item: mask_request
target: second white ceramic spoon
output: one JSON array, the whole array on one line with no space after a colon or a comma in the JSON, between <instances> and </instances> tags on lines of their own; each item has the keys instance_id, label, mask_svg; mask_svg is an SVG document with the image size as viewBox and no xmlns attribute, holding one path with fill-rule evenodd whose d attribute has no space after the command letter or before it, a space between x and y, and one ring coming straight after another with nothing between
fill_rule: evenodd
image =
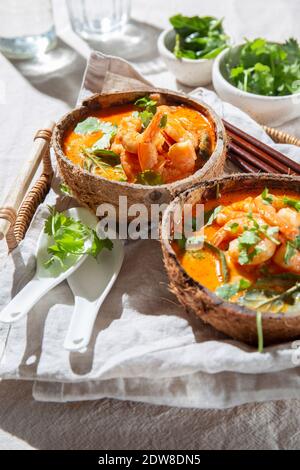
<instances>
[{"instance_id":1,"label":"second white ceramic spoon","mask_svg":"<svg viewBox=\"0 0 300 470\"><path fill-rule=\"evenodd\" d=\"M82 266L67 279L75 298L75 304L73 313L64 344L65 349L72 351L84 351L89 343L94 325L100 308L116 280L122 265L124 257L124 252L123 243L118 240L113 240L113 249L109 251L105 249L98 256L97 260L90 257L86 260Z\"/></svg>"}]
</instances>

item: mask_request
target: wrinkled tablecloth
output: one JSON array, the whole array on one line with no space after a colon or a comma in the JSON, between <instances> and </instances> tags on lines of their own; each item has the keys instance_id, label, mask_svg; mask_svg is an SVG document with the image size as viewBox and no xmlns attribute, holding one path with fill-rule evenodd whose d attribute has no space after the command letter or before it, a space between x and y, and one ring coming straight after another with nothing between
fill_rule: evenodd
<instances>
[{"instance_id":1,"label":"wrinkled tablecloth","mask_svg":"<svg viewBox=\"0 0 300 470\"><path fill-rule=\"evenodd\" d=\"M14 382L2 383L0 388L2 400L1 418L3 446L13 446L15 441L10 434L14 434L36 447L49 448L100 448L124 448L125 446L139 448L192 448L205 447L230 448L295 447L299 444L297 411L300 405L295 401L245 406L226 411L209 411L179 410L135 404L113 402L109 400L78 406L33 404L29 398L30 384L23 383L18 388ZM1 77L3 87L1 111L7 105L11 106L14 99L28 112L29 104L32 118L29 125L18 126L26 113L18 113L14 128L7 118L8 112L1 115L5 139L1 141L4 150L1 155L3 187L8 186L11 178L29 144L29 137L40 124L41 116L58 117L70 104L70 90L78 84L84 61L79 56L76 60L75 74L68 70L67 76L73 78L68 83L69 94L63 94L57 87L57 81L61 76L38 82L30 80L32 85L40 91L33 90L5 59L0 58L4 65L5 80ZM297 28L297 3L290 0L289 2L272 2L273 11L280 19L273 28L269 8L260 11L260 25L252 20L258 5L255 1L249 6L241 6L236 2L212 2L208 5L201 4L201 13L209 13L221 14L226 12L226 17L236 21L230 23L235 39L252 30L252 35L265 34L267 24L270 38L286 36L286 32L297 34ZM160 3L160 17L156 15L153 1L149 10L142 1L135 1L134 5L137 19L145 19L157 25L172 12L183 11L182 2L172 2L172 11L169 5ZM159 86L174 86L174 81L155 59L151 64L147 78ZM79 436L72 431L78 420L86 425L88 432ZM187 13L193 11L199 13L200 2L189 1L184 7ZM286 129L297 134L297 125L289 124ZM24 139L14 136L14 129L18 130L20 126ZM147 64L140 64L142 73L147 73ZM17 92L15 97L9 90L12 83ZM18 440L15 446L26 447L26 443ZM58 101L45 94L58 96ZM18 143L22 140L24 144L21 149ZM32 422L32 426L27 426L28 420ZM9 124L9 131L4 130ZM106 429L103 435L101 428ZM239 29L242 22L243 30ZM11 155L16 156L12 161ZM7 88L9 93L5 94Z\"/></svg>"}]
</instances>

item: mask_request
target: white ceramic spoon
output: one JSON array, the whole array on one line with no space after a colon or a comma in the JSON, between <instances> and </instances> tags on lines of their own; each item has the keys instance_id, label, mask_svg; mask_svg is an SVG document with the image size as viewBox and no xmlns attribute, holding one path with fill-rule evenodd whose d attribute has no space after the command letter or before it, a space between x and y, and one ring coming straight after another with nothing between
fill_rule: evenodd
<instances>
[{"instance_id":1,"label":"white ceramic spoon","mask_svg":"<svg viewBox=\"0 0 300 470\"><path fill-rule=\"evenodd\" d=\"M124 257L124 252L123 243L119 240L113 240L113 249L109 251L105 249L98 256L97 260L90 257L86 260L82 266L67 279L75 298L75 304L73 313L64 344L64 348L70 351L79 351L83 353L89 343L94 325L100 308L116 280L122 265Z\"/></svg>"},{"instance_id":2,"label":"white ceramic spoon","mask_svg":"<svg viewBox=\"0 0 300 470\"><path fill-rule=\"evenodd\" d=\"M49 237L43 230L40 235L37 242L37 249L36 253L37 265L36 272L33 278L12 300L0 313L0 322L12 323L24 317L43 296L53 288L59 284L78 269L88 256L86 255L70 257L64 269L55 264L51 269L46 269L44 265L45 261L50 257L46 250L49 245ZM97 218L88 210L83 208L73 208L66 211L66 214L94 228L97 222Z\"/></svg>"}]
</instances>

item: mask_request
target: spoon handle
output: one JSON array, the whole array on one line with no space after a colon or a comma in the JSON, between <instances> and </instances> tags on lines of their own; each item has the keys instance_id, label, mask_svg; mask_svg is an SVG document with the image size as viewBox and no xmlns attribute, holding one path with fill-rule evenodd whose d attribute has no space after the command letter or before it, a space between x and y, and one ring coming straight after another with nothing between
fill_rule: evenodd
<instances>
[{"instance_id":1,"label":"spoon handle","mask_svg":"<svg viewBox=\"0 0 300 470\"><path fill-rule=\"evenodd\" d=\"M33 278L11 301L0 313L0 321L6 323L13 323L19 320L27 314L32 308L55 284L55 280L50 278L41 279Z\"/></svg>"},{"instance_id":2,"label":"spoon handle","mask_svg":"<svg viewBox=\"0 0 300 470\"><path fill-rule=\"evenodd\" d=\"M91 302L80 296L75 296L75 303L73 313L64 344L64 348L70 351L80 351L85 349L89 343L96 318L102 303L101 298L95 302Z\"/></svg>"}]
</instances>

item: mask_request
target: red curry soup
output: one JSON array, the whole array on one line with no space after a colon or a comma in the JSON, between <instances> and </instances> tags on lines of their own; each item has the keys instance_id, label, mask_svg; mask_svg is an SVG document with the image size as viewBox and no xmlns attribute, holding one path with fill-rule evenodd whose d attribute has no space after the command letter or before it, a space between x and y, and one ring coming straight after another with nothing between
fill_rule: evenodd
<instances>
[{"instance_id":1,"label":"red curry soup","mask_svg":"<svg viewBox=\"0 0 300 470\"><path fill-rule=\"evenodd\" d=\"M215 144L215 133L213 125L206 117L194 108L183 105L170 106L163 104L159 105L160 95L153 95L139 99L132 105L116 106L93 113L66 135L63 147L65 155L75 164L90 172L112 180L149 185L156 185L174 182L191 175L203 166L214 150Z\"/></svg>"},{"instance_id":2,"label":"red curry soup","mask_svg":"<svg viewBox=\"0 0 300 470\"><path fill-rule=\"evenodd\" d=\"M189 248L189 239L173 240L172 245L183 268L192 278L211 290L222 298L257 310L280 313L291 312L299 312L300 302L300 194L265 188L264 191L237 192L222 195L217 199L205 203L204 228L193 237L193 243L197 242L197 237L201 237L202 249Z\"/></svg>"}]
</instances>

